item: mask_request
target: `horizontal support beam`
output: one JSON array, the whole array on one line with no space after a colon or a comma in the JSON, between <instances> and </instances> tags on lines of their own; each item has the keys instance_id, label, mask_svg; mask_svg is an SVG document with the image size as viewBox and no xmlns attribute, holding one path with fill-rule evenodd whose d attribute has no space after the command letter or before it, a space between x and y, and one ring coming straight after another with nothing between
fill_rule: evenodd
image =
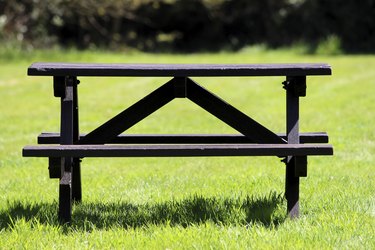
<instances>
[{"instance_id":1,"label":"horizontal support beam","mask_svg":"<svg viewBox=\"0 0 375 250\"><path fill-rule=\"evenodd\" d=\"M109 142L115 144L216 144L221 143L230 144L251 143L252 141L245 136L238 134L150 134L146 135L140 134L121 134ZM328 143L329 139L327 132L310 132L308 133L300 133L300 143ZM38 136L38 144L59 144L60 140L60 133L43 133ZM277 135L284 139L286 139L285 133L278 133ZM80 137L84 138L86 134L81 134Z\"/></svg>"},{"instance_id":2,"label":"horizontal support beam","mask_svg":"<svg viewBox=\"0 0 375 250\"><path fill-rule=\"evenodd\" d=\"M332 145L326 144L218 144L220 145L212 144L207 145L201 144L195 145L83 145L31 146L24 147L23 152L23 157L75 157L79 158L88 157L177 157L200 156L284 156L329 155L333 155L333 149Z\"/></svg>"}]
</instances>

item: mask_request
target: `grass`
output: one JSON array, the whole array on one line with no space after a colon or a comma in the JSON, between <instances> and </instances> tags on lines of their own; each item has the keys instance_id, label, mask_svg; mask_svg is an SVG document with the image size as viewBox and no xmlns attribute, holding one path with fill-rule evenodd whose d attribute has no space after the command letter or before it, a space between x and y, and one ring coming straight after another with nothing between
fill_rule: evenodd
<instances>
[{"instance_id":1,"label":"grass","mask_svg":"<svg viewBox=\"0 0 375 250\"><path fill-rule=\"evenodd\" d=\"M292 50L265 50L261 48L249 48L237 53L195 54L188 55L148 54L137 52L114 53L85 51L39 51L27 53L0 51L0 122L0 248L65 249L100 248L183 249L293 248L298 249L375 249L375 177L374 173L375 155L375 83L375 55L350 55L322 56L304 55ZM335 157L309 157L308 177L301 180L301 217L297 220L290 220L285 217L286 202L283 196L285 170L283 164L274 158L239 158L85 159L82 169L83 203L74 205L72 226L60 226L57 221L58 180L49 180L46 159L21 158L21 150L24 145L35 144L36 135L43 131L57 131L59 127L59 100L53 97L51 79L47 77L26 77L26 68L34 61L126 62L187 63L256 63L279 62L327 62L333 66L333 76L308 78L307 97L301 99L301 131L327 131L335 150ZM281 86L282 78L194 78L200 83L274 131L285 131L285 97ZM97 78L82 78L80 86L80 108L81 130L87 132L165 82L167 78ZM232 133L232 129L213 118L186 100L178 99L129 130L134 133Z\"/></svg>"}]
</instances>

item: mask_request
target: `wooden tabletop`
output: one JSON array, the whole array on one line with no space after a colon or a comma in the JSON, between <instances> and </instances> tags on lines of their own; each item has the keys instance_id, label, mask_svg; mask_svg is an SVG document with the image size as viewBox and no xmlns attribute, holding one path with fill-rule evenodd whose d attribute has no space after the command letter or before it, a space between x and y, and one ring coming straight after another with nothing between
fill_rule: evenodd
<instances>
[{"instance_id":1,"label":"wooden tabletop","mask_svg":"<svg viewBox=\"0 0 375 250\"><path fill-rule=\"evenodd\" d=\"M28 75L41 76L165 76L178 77L209 76L213 77L218 76L296 76L319 75L331 75L331 69L330 65L322 63L306 64L308 63L284 64L120 64L76 63L50 63L41 62L33 63L28 69Z\"/></svg>"}]
</instances>

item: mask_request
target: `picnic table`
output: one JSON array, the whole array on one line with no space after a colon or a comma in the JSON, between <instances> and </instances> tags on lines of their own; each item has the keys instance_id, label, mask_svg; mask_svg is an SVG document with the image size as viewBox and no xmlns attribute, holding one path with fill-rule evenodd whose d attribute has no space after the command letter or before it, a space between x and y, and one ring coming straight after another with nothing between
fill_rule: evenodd
<instances>
[{"instance_id":1,"label":"picnic table","mask_svg":"<svg viewBox=\"0 0 375 250\"><path fill-rule=\"evenodd\" d=\"M299 98L306 95L306 76L331 75L331 67L326 64L162 64L89 64L67 63L34 63L28 69L28 75L37 76L53 76L54 96L61 98L61 124L59 132L43 132L38 137L38 145L27 146L23 147L23 157L47 157L49 161L49 173L51 178L60 178L58 219L62 222L70 222L72 214L72 201L82 201L81 178L81 160L87 157L181 157L242 156L276 156L283 159L286 165L286 175L285 194L287 201L287 214L292 218L299 216L299 178L307 176L307 156L333 155L333 147L328 142L328 135L324 132L299 133ZM195 82L191 77L240 77L262 76L267 77L280 76L287 77L282 83L286 93L286 133L275 133ZM89 133L85 134L79 132L78 87L80 82L77 77L171 77L169 81ZM196 104L236 130L239 134L134 134L122 133L175 98L186 98ZM183 114L178 114L183 119Z\"/></svg>"}]
</instances>

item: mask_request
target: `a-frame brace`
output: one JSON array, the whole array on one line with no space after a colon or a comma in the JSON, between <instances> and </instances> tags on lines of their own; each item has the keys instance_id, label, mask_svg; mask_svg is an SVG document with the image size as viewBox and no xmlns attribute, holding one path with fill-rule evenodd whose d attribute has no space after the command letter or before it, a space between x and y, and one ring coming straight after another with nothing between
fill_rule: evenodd
<instances>
[{"instance_id":1,"label":"a-frame brace","mask_svg":"<svg viewBox=\"0 0 375 250\"><path fill-rule=\"evenodd\" d=\"M119 114L88 134L77 143L80 144L105 144L110 142L122 133L163 106L171 101L175 98L187 98L225 123L250 139L253 143L285 144L286 141L251 118L201 86L187 77L175 77L142 99Z\"/></svg>"}]
</instances>

